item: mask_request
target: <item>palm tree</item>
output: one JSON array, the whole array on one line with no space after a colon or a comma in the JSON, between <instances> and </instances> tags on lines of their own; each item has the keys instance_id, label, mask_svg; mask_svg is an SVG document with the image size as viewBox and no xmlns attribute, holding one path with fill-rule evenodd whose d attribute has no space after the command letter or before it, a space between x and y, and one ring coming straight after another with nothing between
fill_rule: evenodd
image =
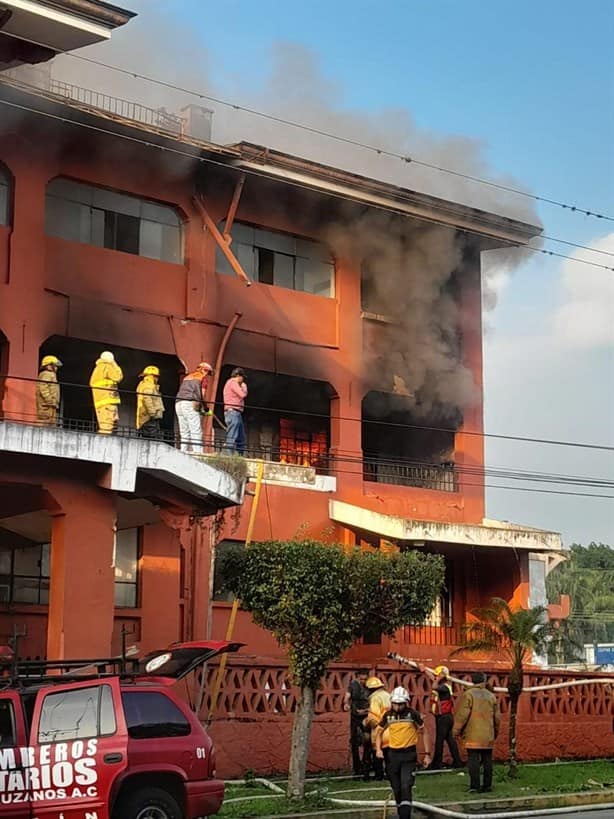
<instances>
[{"instance_id":1,"label":"palm tree","mask_svg":"<svg viewBox=\"0 0 614 819\"><path fill-rule=\"evenodd\" d=\"M555 633L556 626L547 620L547 610L541 606L513 609L504 599L494 597L486 607L472 611L475 621L466 625L464 631L464 644L453 653L472 652L500 652L510 661L511 667L508 680L508 693L510 700L509 743L509 768L511 778L517 775L517 751L516 730L518 703L523 690L523 680L525 664L533 653L544 654Z\"/></svg>"}]
</instances>

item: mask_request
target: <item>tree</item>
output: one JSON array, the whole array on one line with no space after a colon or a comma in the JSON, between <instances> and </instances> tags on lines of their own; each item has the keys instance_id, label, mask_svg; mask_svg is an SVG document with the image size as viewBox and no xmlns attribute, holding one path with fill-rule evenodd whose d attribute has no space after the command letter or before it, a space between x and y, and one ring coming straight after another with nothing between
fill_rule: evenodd
<instances>
[{"instance_id":1,"label":"tree","mask_svg":"<svg viewBox=\"0 0 614 819\"><path fill-rule=\"evenodd\" d=\"M517 774L517 719L518 703L523 690L524 665L533 653L540 654L544 652L555 635L559 637L556 624L548 622L546 608L539 606L526 609L512 609L504 599L494 597L486 607L472 611L475 621L466 625L464 633L464 644L453 653L472 652L500 652L509 659L511 667L508 679L508 693L510 700L510 714L508 742L510 775L514 778Z\"/></svg>"},{"instance_id":2,"label":"tree","mask_svg":"<svg viewBox=\"0 0 614 819\"><path fill-rule=\"evenodd\" d=\"M411 551L389 556L353 550L348 554L342 546L322 544L316 541L304 540L287 542L271 541L253 544L246 550L232 550L223 558L222 573L226 579L226 586L239 597L243 609L249 611L257 624L271 631L280 645L288 651L290 674L300 690L293 724L288 790L289 798L303 798L309 741L317 691L329 663L337 659L369 627L378 626L384 634L391 635L404 624L423 622L432 609L443 582L444 572L443 560L438 556Z\"/></svg>"},{"instance_id":3,"label":"tree","mask_svg":"<svg viewBox=\"0 0 614 819\"><path fill-rule=\"evenodd\" d=\"M614 642L614 549L602 543L591 543L585 547L579 544L572 544L569 559L555 567L547 578L546 585L549 602L557 603L562 593L569 595L571 600L571 614L566 627L576 643ZM570 661L571 657L563 653L563 661Z\"/></svg>"}]
</instances>

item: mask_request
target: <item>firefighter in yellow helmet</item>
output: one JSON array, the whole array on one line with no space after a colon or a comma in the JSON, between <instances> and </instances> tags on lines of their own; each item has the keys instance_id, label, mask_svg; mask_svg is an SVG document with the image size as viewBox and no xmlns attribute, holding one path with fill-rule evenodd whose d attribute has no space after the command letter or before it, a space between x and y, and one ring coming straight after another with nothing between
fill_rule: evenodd
<instances>
[{"instance_id":1,"label":"firefighter in yellow helmet","mask_svg":"<svg viewBox=\"0 0 614 819\"><path fill-rule=\"evenodd\" d=\"M103 351L97 361L89 382L92 391L92 395L97 418L99 434L111 434L116 430L119 417L119 412L118 408L121 402L118 387L123 379L123 372L115 360L113 353L109 351Z\"/></svg>"},{"instance_id":2,"label":"firefighter in yellow helmet","mask_svg":"<svg viewBox=\"0 0 614 819\"><path fill-rule=\"evenodd\" d=\"M363 726L371 732L371 744L372 752L376 747L378 734L382 731L381 724L382 719L389 710L391 706L390 695L385 689L384 684L378 677L372 676L366 680L365 686L369 692L369 710ZM383 759L374 756L372 757L376 780L382 781L384 777L384 770ZM368 781L369 775L368 770L365 773L364 779Z\"/></svg>"},{"instance_id":3,"label":"firefighter in yellow helmet","mask_svg":"<svg viewBox=\"0 0 614 819\"><path fill-rule=\"evenodd\" d=\"M58 412L60 404L60 388L57 377L57 372L62 363L56 356L52 355L42 357L36 389L36 405L37 419L40 424L52 426L57 425Z\"/></svg>"},{"instance_id":4,"label":"firefighter in yellow helmet","mask_svg":"<svg viewBox=\"0 0 614 819\"><path fill-rule=\"evenodd\" d=\"M141 380L137 387L136 429L143 438L161 438L160 422L164 413L164 404L160 393L159 380L160 372L158 366L146 366L140 376Z\"/></svg>"}]
</instances>

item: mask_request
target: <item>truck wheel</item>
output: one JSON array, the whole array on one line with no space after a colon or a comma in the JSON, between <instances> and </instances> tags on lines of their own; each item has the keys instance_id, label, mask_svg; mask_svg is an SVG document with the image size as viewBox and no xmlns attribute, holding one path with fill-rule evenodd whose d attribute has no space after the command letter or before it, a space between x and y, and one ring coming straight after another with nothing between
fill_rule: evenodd
<instances>
[{"instance_id":1,"label":"truck wheel","mask_svg":"<svg viewBox=\"0 0 614 819\"><path fill-rule=\"evenodd\" d=\"M184 819L183 813L175 798L163 789L151 787L146 789L130 793L120 798L113 812L114 819Z\"/></svg>"}]
</instances>

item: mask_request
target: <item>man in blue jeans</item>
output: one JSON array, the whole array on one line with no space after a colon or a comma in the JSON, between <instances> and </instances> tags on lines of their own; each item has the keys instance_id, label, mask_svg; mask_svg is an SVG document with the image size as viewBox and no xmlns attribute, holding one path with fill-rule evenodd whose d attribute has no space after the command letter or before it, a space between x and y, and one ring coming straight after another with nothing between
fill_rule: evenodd
<instances>
[{"instance_id":1,"label":"man in blue jeans","mask_svg":"<svg viewBox=\"0 0 614 819\"><path fill-rule=\"evenodd\" d=\"M227 428L225 444L225 451L229 453L236 452L243 456L245 449L245 433L243 419L244 406L248 391L244 371L240 368L235 368L225 385L223 392L225 424Z\"/></svg>"}]
</instances>

